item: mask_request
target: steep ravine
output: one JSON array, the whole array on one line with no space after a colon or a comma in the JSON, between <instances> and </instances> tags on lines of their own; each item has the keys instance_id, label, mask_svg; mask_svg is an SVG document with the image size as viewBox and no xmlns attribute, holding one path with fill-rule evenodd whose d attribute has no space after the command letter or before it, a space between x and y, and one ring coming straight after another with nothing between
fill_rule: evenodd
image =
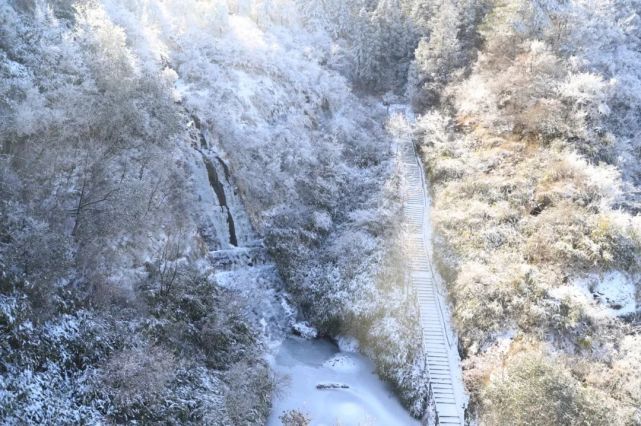
<instances>
[{"instance_id":1,"label":"steep ravine","mask_svg":"<svg viewBox=\"0 0 641 426\"><path fill-rule=\"evenodd\" d=\"M212 268L212 276L219 285L237 292L251 307L252 322L262 331L267 347L267 359L274 372L279 388L275 395L268 425L277 426L283 424L280 418L284 413L296 410L309 416L312 425L334 424L355 425L368 421L392 426L418 424L402 406L390 387L375 374L375 366L352 345L339 345L327 339L300 337L301 324L295 308L291 304L275 265L263 247L260 238L252 227L235 230L233 216L246 218L243 204L237 199L233 184L233 173L219 154L221 148L212 145L196 117L192 117L199 147L194 146L201 157L210 187L213 205L225 214L216 213L213 229L228 229L228 234L218 236L218 243L210 245L209 262Z\"/></svg>"},{"instance_id":2,"label":"steep ravine","mask_svg":"<svg viewBox=\"0 0 641 426\"><path fill-rule=\"evenodd\" d=\"M390 276L381 279L381 257L386 257L398 204L388 187L393 185L393 161L385 128L387 117L385 105L376 98L352 94L351 83L321 60L311 60L305 47L318 42L292 21L292 28L260 26L248 16L230 14L228 24L212 50L192 57L191 52L176 51L170 61L176 76L175 89L182 105L189 110L195 136L192 142L199 158L193 172L206 179L199 178L198 199L202 200L200 232L208 247L213 281L240 294L249 305L253 323L262 331L274 357L271 364L280 375L292 373L278 362L289 357L278 349L296 321L307 319L317 325L323 334L335 338L340 333L357 337L372 363L354 353L364 371L377 370L416 417L422 415L425 406L424 365L413 334L417 334L406 293L399 291L400 281ZM401 417L401 425L413 421L387 387L374 375L375 386L349 386L360 395L356 406L365 413L373 404L382 407L380 422ZM321 395L314 385L303 392L313 398L330 396L337 413L343 413L341 389L326 390ZM273 415L279 417L278 409L304 409L286 397L277 401ZM313 358L318 346L316 341L303 341L304 352ZM299 307L307 308L304 318L296 312ZM292 383L293 394L302 390ZM293 345L283 345L285 354ZM294 357L303 366L307 360ZM331 410L317 416L333 415ZM229 56L243 60L228 61Z\"/></svg>"}]
</instances>

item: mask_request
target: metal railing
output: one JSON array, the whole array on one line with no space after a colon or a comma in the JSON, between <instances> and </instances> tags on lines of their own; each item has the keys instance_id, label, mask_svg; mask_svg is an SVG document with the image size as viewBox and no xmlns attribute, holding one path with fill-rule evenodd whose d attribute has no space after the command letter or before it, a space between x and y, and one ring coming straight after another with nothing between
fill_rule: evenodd
<instances>
[{"instance_id":1,"label":"metal railing","mask_svg":"<svg viewBox=\"0 0 641 426\"><path fill-rule=\"evenodd\" d=\"M426 217L428 205L428 201L426 185L427 185L424 168L419 156L417 148L410 134L404 140L395 142L396 157L401 161L407 164L408 156L411 152L418 168L422 195L423 207L421 224L419 227L421 233L422 249L427 259L429 271L432 281L432 290L434 294L440 318L441 326L443 333L445 334L448 350L451 350L453 337L451 336L447 326L449 322L447 319L448 315L444 309L442 302L442 298L447 297L439 279L438 281L433 267L431 254L426 237ZM436 425L440 425L436 399L432 385L432 381L429 366L429 360L427 352L427 343L422 332L421 335L421 348L425 363L424 368L427 376L426 395L428 407L427 406L426 417ZM421 317L421 306L417 293L414 302L417 312ZM410 284L416 293L416 289L411 281L411 274L406 273L405 278L409 278ZM452 365L448 366L451 370Z\"/></svg>"}]
</instances>

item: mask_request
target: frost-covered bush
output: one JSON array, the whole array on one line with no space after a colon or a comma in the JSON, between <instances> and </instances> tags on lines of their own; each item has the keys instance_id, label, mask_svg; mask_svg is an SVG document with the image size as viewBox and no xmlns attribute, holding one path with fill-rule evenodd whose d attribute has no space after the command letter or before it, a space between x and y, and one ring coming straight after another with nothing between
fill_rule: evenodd
<instances>
[{"instance_id":1,"label":"frost-covered bush","mask_svg":"<svg viewBox=\"0 0 641 426\"><path fill-rule=\"evenodd\" d=\"M244 317L242 304L232 292L218 287L196 271L189 268L181 267L176 272L176 278L169 288L163 286L154 273L150 274L150 279L138 288L146 298L155 321L148 322L149 331L155 339L162 341L176 351L196 351L203 356L207 365L216 369L226 369L252 355L251 349L259 345L259 337Z\"/></svg>"},{"instance_id":2,"label":"frost-covered bush","mask_svg":"<svg viewBox=\"0 0 641 426\"><path fill-rule=\"evenodd\" d=\"M216 287L204 280L200 286L183 288L173 303L167 302L163 311L152 303L141 311L113 306L106 310L77 309L83 302L75 298L73 289L60 287L55 294L55 314L43 322L36 322L34 304L25 288L29 283L3 274L0 292L0 354L2 358L0 388L0 413L9 425L22 422L71 424L82 422L119 421L163 421L171 417L184 424L228 424L230 416L242 416L241 424L261 424L267 414L273 385L269 371L264 364L255 334L239 315L240 306L230 297L211 296ZM206 329L208 321L216 317L227 318L215 332L218 338L213 338ZM224 400L243 401L243 411L236 411L238 404L225 408ZM148 318L143 312L152 313Z\"/></svg>"},{"instance_id":3,"label":"frost-covered bush","mask_svg":"<svg viewBox=\"0 0 641 426\"><path fill-rule=\"evenodd\" d=\"M492 2L478 30L484 42L466 55L477 58L470 70L452 77L439 93L443 102L419 119L416 136L423 142L423 154L434 192L435 256L446 279L464 355L473 360L464 373L480 423L619 423L634 422L626 392L588 377L584 370L595 369L605 376L621 378L627 374L604 362L611 357L633 360L632 353L621 354L613 347L631 331L622 319L597 314L590 297L564 296L567 289L577 292L575 277L587 274L602 276L612 271L638 272L641 243L635 205L636 166L624 160L637 145L630 138L638 133L638 125L626 120L629 110L618 101L627 91L616 82L620 77L634 86L639 74L627 65L638 62L637 54L612 55L612 49L626 52L638 43L623 15L636 22L637 7L626 1L608 3L596 8L586 2L516 1ZM509 353L496 358L493 347L514 336L550 341L549 356ZM544 408L557 400L559 411ZM486 368L493 369L493 374L480 374ZM626 97L633 110L636 100ZM612 419L602 417L609 409ZM445 47L456 49L455 41Z\"/></svg>"},{"instance_id":4,"label":"frost-covered bush","mask_svg":"<svg viewBox=\"0 0 641 426\"><path fill-rule=\"evenodd\" d=\"M276 382L269 368L263 360L255 359L255 360L239 362L232 365L225 375L225 379L229 390L225 397L225 406L232 424L262 424L268 416L271 405L271 398L276 386Z\"/></svg>"},{"instance_id":5,"label":"frost-covered bush","mask_svg":"<svg viewBox=\"0 0 641 426\"><path fill-rule=\"evenodd\" d=\"M375 278L377 300L386 300L376 310L364 317L356 318L350 324L348 330L358 338L362 349L375 363L378 374L392 384L401 400L409 409L412 414L419 417L425 413L427 401L426 360L423 351L420 326L417 320L419 315L415 297L407 277L409 269L407 263L409 248L402 242L406 241L403 231L397 224L385 247L385 254L381 261L381 267Z\"/></svg>"},{"instance_id":6,"label":"frost-covered bush","mask_svg":"<svg viewBox=\"0 0 641 426\"><path fill-rule=\"evenodd\" d=\"M304 412L296 410L290 410L283 413L279 418L284 426L308 426L311 420L309 416Z\"/></svg>"},{"instance_id":7,"label":"frost-covered bush","mask_svg":"<svg viewBox=\"0 0 641 426\"><path fill-rule=\"evenodd\" d=\"M500 424L529 425L533 424L600 425L623 424L624 421L603 396L584 386L581 382L568 371L562 361L536 351L523 351L509 356L500 370L492 372L487 385L481 395L481 413L484 424Z\"/></svg>"},{"instance_id":8,"label":"frost-covered bush","mask_svg":"<svg viewBox=\"0 0 641 426\"><path fill-rule=\"evenodd\" d=\"M2 361L0 368L0 415L7 424L38 423L58 422L62 424L73 424L82 420L90 422L102 419L100 407L104 400L92 397L92 378L95 373L95 364L114 347L114 339L107 331L107 326L101 318L89 311L74 309L77 303L69 289L60 288L48 296L56 300L50 304L51 310L46 320L42 320L39 311L39 299L30 296L29 289L32 284L1 270L0 283L0 357Z\"/></svg>"},{"instance_id":9,"label":"frost-covered bush","mask_svg":"<svg viewBox=\"0 0 641 426\"><path fill-rule=\"evenodd\" d=\"M141 46L140 33L129 34L113 20L115 2L13 1L0 3L0 164L0 417L7 424L68 424L126 422L158 422L170 419L182 424L231 424L224 398L235 398L237 390L226 383L226 371L235 363L256 364L256 376L269 375L261 359L260 338L245 318L245 304L191 271L206 251L196 225L199 217L187 207L196 201L189 179L192 144L184 107L176 102L175 74L164 69L160 56L150 58ZM242 423L263 424L269 405L270 388L250 378L242 389L244 397L257 390Z\"/></svg>"},{"instance_id":10,"label":"frost-covered bush","mask_svg":"<svg viewBox=\"0 0 641 426\"><path fill-rule=\"evenodd\" d=\"M131 418L141 421L150 421L156 417L159 410L157 403L163 393L167 393L167 386L175 378L176 370L176 362L172 354L163 348L144 346L127 348L112 354L102 369L101 381L111 396L114 405L113 416L117 421L126 421Z\"/></svg>"}]
</instances>

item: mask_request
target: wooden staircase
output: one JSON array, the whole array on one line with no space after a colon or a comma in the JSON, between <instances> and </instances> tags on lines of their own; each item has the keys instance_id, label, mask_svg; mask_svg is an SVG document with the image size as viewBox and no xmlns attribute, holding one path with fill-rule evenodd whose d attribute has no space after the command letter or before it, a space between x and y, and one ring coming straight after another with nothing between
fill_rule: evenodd
<instances>
[{"instance_id":1,"label":"wooden staircase","mask_svg":"<svg viewBox=\"0 0 641 426\"><path fill-rule=\"evenodd\" d=\"M398 159L406 181L404 207L404 216L408 228L407 239L410 255L409 263L410 269L409 278L416 294L423 334L423 347L426 354L432 400L436 417L436 425L464 425L464 397L460 366L457 348L452 336L445 298L441 293L432 266L429 209L429 200L423 168L416 151L408 128L408 134L397 138ZM412 113L405 110L406 119L411 120L407 115Z\"/></svg>"}]
</instances>

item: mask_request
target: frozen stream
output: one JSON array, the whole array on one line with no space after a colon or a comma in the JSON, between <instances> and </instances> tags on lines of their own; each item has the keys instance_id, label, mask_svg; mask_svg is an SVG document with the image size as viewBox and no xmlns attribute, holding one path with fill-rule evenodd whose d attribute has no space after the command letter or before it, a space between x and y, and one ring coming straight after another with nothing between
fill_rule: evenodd
<instances>
[{"instance_id":1,"label":"frozen stream","mask_svg":"<svg viewBox=\"0 0 641 426\"><path fill-rule=\"evenodd\" d=\"M275 400L268 426L281 426L279 416L285 411L295 409L306 413L311 419L311 425L320 426L383 425L387 426L404 425L416 425L420 423L412 418L387 386L374 372L374 366L366 357L354 352L340 351L338 347L326 340L307 340L290 336L282 343L273 361L273 367L277 374L286 377L282 390ZM316 389L319 384L345 385L349 388L331 389Z\"/></svg>"}]
</instances>

